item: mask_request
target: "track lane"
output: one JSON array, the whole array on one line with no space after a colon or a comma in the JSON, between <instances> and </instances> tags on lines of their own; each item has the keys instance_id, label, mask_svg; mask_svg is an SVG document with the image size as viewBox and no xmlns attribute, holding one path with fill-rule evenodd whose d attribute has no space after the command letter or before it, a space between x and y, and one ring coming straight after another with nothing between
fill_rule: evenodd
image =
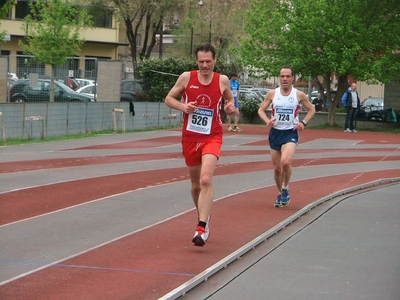
<instances>
[{"instance_id":1,"label":"track lane","mask_svg":"<svg viewBox=\"0 0 400 300\"><path fill-rule=\"evenodd\" d=\"M256 234L256 230L263 230L264 224L276 223L275 215L281 215L281 210L274 209L271 205L275 198L276 188L270 186L225 197L221 200L216 202L213 210L212 237L206 247L199 249L191 247L190 240L193 229L194 212L188 212L163 223L125 237L119 240L70 259L41 271L4 285L0 287L0 296L6 299L24 299L24 295L40 296L45 295L50 299L73 299L77 296L93 299L155 299L195 275L199 269L206 267L209 259L222 255L241 241L227 239L232 232ZM301 205L300 198L306 197L307 201L317 196L314 190L310 191L309 186L328 186L321 191L324 195L332 189L338 190L367 181L382 178L400 176L399 169L387 169L389 170L361 171L341 175L308 177L303 181L296 179L290 187L299 193L298 202L284 209L283 214L298 209L297 204ZM389 155L352 156L357 149L346 149L339 154L351 152L348 158L344 157L295 159L295 167L302 168L301 172L308 172L312 166L332 165L333 166L366 165L381 161L391 162L396 165L399 159L397 154L398 148L394 147L381 148L372 146L373 152L394 152ZM271 177L271 166L269 162L224 163L216 169L216 177L238 174L248 177L263 171L266 177ZM64 189L53 188L54 193L68 191L71 195L81 191L84 199L88 193L78 188L79 183ZM297 154L318 154L327 150L307 149L298 149ZM234 155L244 155L248 160L249 152L237 150L228 150ZM118 184L110 178L115 184L103 188L112 195L116 193L112 191ZM22 202L14 212L21 213L26 204ZM46 207L54 204L54 197L45 206L42 201L38 206ZM47 197L50 193L42 192L37 201ZM234 219L244 226L236 229ZM201 254L201 261L189 266ZM333 157L339 153L335 150L329 150ZM382 140L381 146L387 146L389 141ZM158 181L154 184L164 185L165 181ZM174 173L178 170L187 168L173 168ZM137 172L136 176L142 177L142 172ZM154 183L154 177L146 183ZM259 154L268 152L261 149ZM187 181L183 177L177 181ZM65 201L61 195L60 203ZM163 172L170 175L170 170ZM22 197L15 197L17 202ZM367 152L370 147L367 141ZM317 137L308 139L314 141ZM263 223L260 227L260 219ZM87 189L92 185L88 184Z\"/></svg>"}]
</instances>

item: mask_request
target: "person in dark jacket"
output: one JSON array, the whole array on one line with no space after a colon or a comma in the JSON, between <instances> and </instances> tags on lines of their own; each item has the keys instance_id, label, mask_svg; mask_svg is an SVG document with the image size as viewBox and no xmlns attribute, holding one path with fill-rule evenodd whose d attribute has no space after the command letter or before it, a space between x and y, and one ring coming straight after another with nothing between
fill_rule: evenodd
<instances>
[{"instance_id":1,"label":"person in dark jacket","mask_svg":"<svg viewBox=\"0 0 400 300\"><path fill-rule=\"evenodd\" d=\"M345 128L344 132L353 132L353 133L357 132L355 129L355 118L357 110L360 108L360 101L358 93L356 89L357 89L357 84L352 82L351 86L343 96L342 99L342 103L346 110Z\"/></svg>"},{"instance_id":2,"label":"person in dark jacket","mask_svg":"<svg viewBox=\"0 0 400 300\"><path fill-rule=\"evenodd\" d=\"M324 103L320 93L318 93L316 98L314 99L312 103L313 103L315 107L315 111L320 112L318 111L322 111L323 106L323 102Z\"/></svg>"}]
</instances>

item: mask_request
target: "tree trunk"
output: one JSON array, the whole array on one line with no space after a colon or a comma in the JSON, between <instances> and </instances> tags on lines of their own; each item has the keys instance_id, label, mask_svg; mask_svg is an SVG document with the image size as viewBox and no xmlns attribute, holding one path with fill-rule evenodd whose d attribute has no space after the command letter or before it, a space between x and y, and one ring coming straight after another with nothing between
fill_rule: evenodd
<instances>
[{"instance_id":1,"label":"tree trunk","mask_svg":"<svg viewBox=\"0 0 400 300\"><path fill-rule=\"evenodd\" d=\"M328 122L330 126L334 126L335 124L335 119L336 107L340 107L341 99L345 91L347 90L348 86L348 76L346 75L340 75L338 81L338 86L335 98L329 108L328 121Z\"/></svg>"},{"instance_id":2,"label":"tree trunk","mask_svg":"<svg viewBox=\"0 0 400 300\"><path fill-rule=\"evenodd\" d=\"M155 28L154 27L152 38L149 46L148 47L146 54L146 58L149 58L152 51L156 43L156 33L159 32L161 36L161 31L163 30L162 26L163 22L163 17L160 17L160 18ZM160 47L162 47L162 46L162 41L160 38L159 44L160 42ZM162 48L161 49L160 51L162 51Z\"/></svg>"},{"instance_id":3,"label":"tree trunk","mask_svg":"<svg viewBox=\"0 0 400 300\"><path fill-rule=\"evenodd\" d=\"M131 52L131 56L133 64L134 70L134 72L136 68L135 68L137 61L137 52L136 35L133 29L132 23L130 19L124 19L124 20L126 27L126 33L130 47Z\"/></svg>"}]
</instances>

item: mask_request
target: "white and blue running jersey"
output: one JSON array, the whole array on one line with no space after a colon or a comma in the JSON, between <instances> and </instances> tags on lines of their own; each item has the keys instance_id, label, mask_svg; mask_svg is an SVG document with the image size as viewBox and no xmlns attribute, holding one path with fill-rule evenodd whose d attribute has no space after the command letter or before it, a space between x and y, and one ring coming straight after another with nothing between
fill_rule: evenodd
<instances>
[{"instance_id":1,"label":"white and blue running jersey","mask_svg":"<svg viewBox=\"0 0 400 300\"><path fill-rule=\"evenodd\" d=\"M293 129L295 125L299 123L299 117L300 107L299 102L297 96L297 89L292 88L291 93L287 96L283 96L279 87L275 89L275 94L274 98L272 102L272 110L271 114L272 118L276 120L273 128L280 130L284 130Z\"/></svg>"}]
</instances>

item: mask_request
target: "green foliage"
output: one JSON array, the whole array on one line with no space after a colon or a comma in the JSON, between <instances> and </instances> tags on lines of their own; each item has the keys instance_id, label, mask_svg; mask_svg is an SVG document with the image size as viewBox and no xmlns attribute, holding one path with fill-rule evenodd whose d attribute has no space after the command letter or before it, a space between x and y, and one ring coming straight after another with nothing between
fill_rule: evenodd
<instances>
[{"instance_id":1,"label":"green foliage","mask_svg":"<svg viewBox=\"0 0 400 300\"><path fill-rule=\"evenodd\" d=\"M140 65L140 78L143 83L143 88L147 95L149 96L145 98L152 102L163 102L168 92L174 85L179 76L184 72L198 69L196 61L193 59L186 58L186 59L169 58L162 60L144 60ZM233 72L237 72L236 66L232 64L225 64L217 60L215 71L228 76Z\"/></svg>"},{"instance_id":2,"label":"green foliage","mask_svg":"<svg viewBox=\"0 0 400 300\"><path fill-rule=\"evenodd\" d=\"M148 93L151 102L163 102L166 96L170 89L174 86L175 82L181 73L188 70L195 69L197 66L195 61L187 59L185 60L179 60L170 58L163 60L145 60L141 63L140 68L140 76L143 83L143 87L144 91Z\"/></svg>"},{"instance_id":3,"label":"green foliage","mask_svg":"<svg viewBox=\"0 0 400 300\"><path fill-rule=\"evenodd\" d=\"M59 66L65 63L67 57L78 55L85 39L79 37L82 29L91 26L91 19L83 8L74 7L61 0L50 0L48 1L30 2L31 14L26 17L22 28L26 36L26 42L20 41L20 45L24 50L26 54L34 55L36 61L54 66Z\"/></svg>"},{"instance_id":4,"label":"green foliage","mask_svg":"<svg viewBox=\"0 0 400 300\"><path fill-rule=\"evenodd\" d=\"M15 0L7 0L0 8L0 19L6 17L12 9L12 8L14 1ZM4 42L5 35L8 33L5 31L0 31L0 44L3 40ZM0 24L1 26L1 21Z\"/></svg>"},{"instance_id":5,"label":"green foliage","mask_svg":"<svg viewBox=\"0 0 400 300\"><path fill-rule=\"evenodd\" d=\"M246 98L246 97L240 100L240 111L243 117L247 122L251 123L258 114L258 110L261 102L254 98Z\"/></svg>"},{"instance_id":6,"label":"green foliage","mask_svg":"<svg viewBox=\"0 0 400 300\"><path fill-rule=\"evenodd\" d=\"M0 8L0 18L5 18L9 13L12 9L14 2L14 0L8 0L4 1L4 0L2 1L3 5Z\"/></svg>"},{"instance_id":7,"label":"green foliage","mask_svg":"<svg viewBox=\"0 0 400 300\"><path fill-rule=\"evenodd\" d=\"M400 72L400 54L398 56L400 35L400 3L396 0L373 1L369 0L355 0L350 3L345 0L332 1L328 0L309 1L305 0L295 0L288 2L283 2L279 0L252 0L251 4L253 13L249 13L245 28L250 37L243 41L241 56L247 64L265 71L270 75L276 76L280 67L287 64L292 65L298 73L315 77L319 75L334 74L341 76L351 75L360 80L378 80L382 82L389 82Z\"/></svg>"}]
</instances>

